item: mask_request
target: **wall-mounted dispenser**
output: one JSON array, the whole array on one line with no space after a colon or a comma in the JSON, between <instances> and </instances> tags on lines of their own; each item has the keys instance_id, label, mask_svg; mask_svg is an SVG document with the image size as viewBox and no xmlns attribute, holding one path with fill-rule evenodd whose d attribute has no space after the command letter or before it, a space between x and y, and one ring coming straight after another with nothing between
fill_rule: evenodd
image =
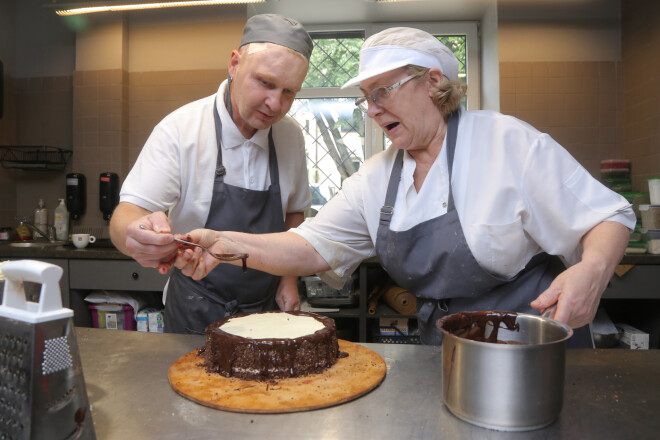
<instances>
[{"instance_id":1,"label":"wall-mounted dispenser","mask_svg":"<svg viewBox=\"0 0 660 440\"><path fill-rule=\"evenodd\" d=\"M85 213L86 205L86 179L84 175L80 173L71 173L66 175L66 206L71 215L71 220L78 220Z\"/></svg>"},{"instance_id":2,"label":"wall-mounted dispenser","mask_svg":"<svg viewBox=\"0 0 660 440\"><path fill-rule=\"evenodd\" d=\"M105 172L100 174L99 189L99 206L105 220L109 220L113 212L119 201L119 192L118 177L117 173Z\"/></svg>"}]
</instances>

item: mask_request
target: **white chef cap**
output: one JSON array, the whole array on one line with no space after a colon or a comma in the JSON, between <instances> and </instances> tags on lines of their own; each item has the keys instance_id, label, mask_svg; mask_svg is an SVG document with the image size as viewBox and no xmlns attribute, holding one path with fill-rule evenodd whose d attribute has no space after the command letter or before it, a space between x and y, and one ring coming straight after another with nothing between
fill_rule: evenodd
<instances>
[{"instance_id":1,"label":"white chef cap","mask_svg":"<svg viewBox=\"0 0 660 440\"><path fill-rule=\"evenodd\" d=\"M413 65L430 68L439 68L445 76L453 80L457 80L459 63L452 51L432 35L419 29L403 27L393 27L380 32L368 38L363 45L360 51L360 63L358 75L343 85L341 89L356 85L367 79L407 65Z\"/></svg>"}]
</instances>

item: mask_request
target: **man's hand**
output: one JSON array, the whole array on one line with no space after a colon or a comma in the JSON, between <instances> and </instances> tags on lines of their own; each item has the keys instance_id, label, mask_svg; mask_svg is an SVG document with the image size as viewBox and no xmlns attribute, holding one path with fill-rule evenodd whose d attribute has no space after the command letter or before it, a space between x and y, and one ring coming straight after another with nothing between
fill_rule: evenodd
<instances>
[{"instance_id":1,"label":"man's hand","mask_svg":"<svg viewBox=\"0 0 660 440\"><path fill-rule=\"evenodd\" d=\"M293 276L286 276L281 278L276 293L276 302L281 311L291 311L300 310L300 298L298 292L297 277Z\"/></svg>"},{"instance_id":2,"label":"man's hand","mask_svg":"<svg viewBox=\"0 0 660 440\"><path fill-rule=\"evenodd\" d=\"M177 255L178 247L171 234L171 227L167 216L162 212L153 213L130 203L122 202L118 206L113 214L110 227L112 241L121 252L132 257L140 264L145 267L155 267L163 274L167 273L171 267ZM151 230L140 229L140 224Z\"/></svg>"}]
</instances>

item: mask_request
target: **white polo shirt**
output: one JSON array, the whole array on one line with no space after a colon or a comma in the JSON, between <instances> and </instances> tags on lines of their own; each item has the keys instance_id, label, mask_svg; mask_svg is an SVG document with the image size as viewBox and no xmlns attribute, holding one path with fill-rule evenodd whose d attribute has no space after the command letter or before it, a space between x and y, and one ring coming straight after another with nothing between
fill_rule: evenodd
<instances>
[{"instance_id":1,"label":"white polo shirt","mask_svg":"<svg viewBox=\"0 0 660 440\"><path fill-rule=\"evenodd\" d=\"M217 147L213 111L214 99L217 103L222 125L222 159L227 171L224 182L231 185L254 190L267 190L270 184L268 137L268 129L257 131L251 139L245 139L231 119L225 107L223 98L227 81L223 81L216 94L185 105L165 117L154 129L144 146L135 164L124 182L120 194L120 201L134 204L153 212L168 210L173 232L185 233L205 225L210 208L217 157ZM311 206L311 194L308 181L304 141L299 124L288 116L273 125L273 135L278 162L283 214L304 211Z\"/></svg>"},{"instance_id":2,"label":"white polo shirt","mask_svg":"<svg viewBox=\"0 0 660 440\"><path fill-rule=\"evenodd\" d=\"M542 251L563 257L570 265L579 261L581 254L580 241L584 234L597 224L606 220L619 222L633 230L636 219L631 206L623 197L607 188L594 178L562 147L549 136L516 118L489 111L463 111L460 118L452 177L452 187L455 204L467 243L479 264L487 271L508 278L518 273L534 255ZM341 191L324 206L316 216L293 230L310 242L333 269L320 275L328 283L337 286L355 270L361 261L374 256L380 210L383 205L394 159L398 150L394 146L366 161L359 171L344 182ZM447 212L448 176L446 149L444 145L419 192L415 190L413 178L416 162L405 152L402 174L390 227L396 231L406 230L426 220L443 215Z\"/></svg>"}]
</instances>

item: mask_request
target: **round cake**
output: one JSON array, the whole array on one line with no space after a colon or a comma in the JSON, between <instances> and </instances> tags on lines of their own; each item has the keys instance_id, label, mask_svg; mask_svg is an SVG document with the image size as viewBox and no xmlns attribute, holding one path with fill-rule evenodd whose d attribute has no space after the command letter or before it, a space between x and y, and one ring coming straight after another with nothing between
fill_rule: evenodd
<instances>
[{"instance_id":1,"label":"round cake","mask_svg":"<svg viewBox=\"0 0 660 440\"><path fill-rule=\"evenodd\" d=\"M204 358L207 370L228 377L232 376L249 380L264 380L297 377L313 373L319 373L333 365L337 360L339 353L334 319L311 313L298 311L290 312L270 311L266 312L239 314L222 319L206 327L206 343L200 353Z\"/></svg>"}]
</instances>

